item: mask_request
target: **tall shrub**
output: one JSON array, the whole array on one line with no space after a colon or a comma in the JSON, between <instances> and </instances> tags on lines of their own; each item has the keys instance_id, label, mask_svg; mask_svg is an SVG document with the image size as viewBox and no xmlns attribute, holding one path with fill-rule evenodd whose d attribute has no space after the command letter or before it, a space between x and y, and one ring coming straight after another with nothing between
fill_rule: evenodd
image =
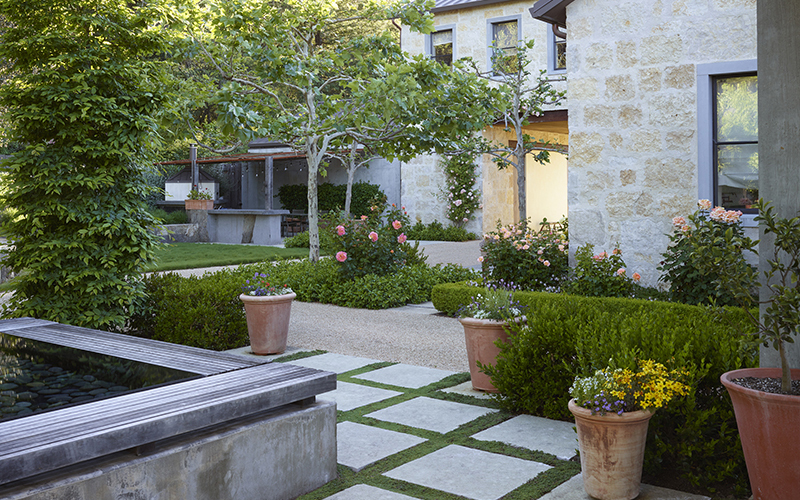
<instances>
[{"instance_id":1,"label":"tall shrub","mask_svg":"<svg viewBox=\"0 0 800 500\"><path fill-rule=\"evenodd\" d=\"M3 263L19 274L15 294L3 311L7 315L36 317L87 327L118 328L135 308L143 291L137 277L152 259L156 240L148 229L154 222L142 201L148 189L139 163L144 159L144 147L157 127L153 117L162 98L157 91L157 65L150 56L163 49L163 27L155 24L160 17L155 1L144 7L119 0L0 0L0 14L9 24L0 37L0 59L11 61L13 77L0 87L0 106L6 109L12 139L26 146L5 163L7 172L2 204L15 210L18 216L2 223L11 248Z\"/></svg>"},{"instance_id":2,"label":"tall shrub","mask_svg":"<svg viewBox=\"0 0 800 500\"><path fill-rule=\"evenodd\" d=\"M468 154L451 156L443 161L443 169L446 177L447 193L447 217L456 227L462 227L474 217L477 210L482 209L481 194L476 187L476 172L475 156Z\"/></svg>"}]
</instances>

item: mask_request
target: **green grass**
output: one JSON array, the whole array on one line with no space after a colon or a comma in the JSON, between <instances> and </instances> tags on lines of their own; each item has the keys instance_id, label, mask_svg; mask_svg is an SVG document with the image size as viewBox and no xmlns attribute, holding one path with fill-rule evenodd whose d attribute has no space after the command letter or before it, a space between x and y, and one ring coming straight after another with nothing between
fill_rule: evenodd
<instances>
[{"instance_id":1,"label":"green grass","mask_svg":"<svg viewBox=\"0 0 800 500\"><path fill-rule=\"evenodd\" d=\"M242 264L285 259L300 259L308 256L308 249L270 247L266 246L195 243L171 243L160 248L156 253L157 262L156 266L148 268L147 271L166 271Z\"/></svg>"}]
</instances>

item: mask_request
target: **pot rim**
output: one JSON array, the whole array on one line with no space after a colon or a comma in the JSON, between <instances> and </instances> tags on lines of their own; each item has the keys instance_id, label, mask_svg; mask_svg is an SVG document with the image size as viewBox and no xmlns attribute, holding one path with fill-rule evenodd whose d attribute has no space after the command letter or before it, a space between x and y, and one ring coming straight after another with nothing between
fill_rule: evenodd
<instances>
[{"instance_id":1,"label":"pot rim","mask_svg":"<svg viewBox=\"0 0 800 500\"><path fill-rule=\"evenodd\" d=\"M796 395L780 394L762 391L742 386L733 382L733 379L748 377L761 378L781 378L782 374L781 368L771 367L759 367L757 368L747 368L729 371L724 373L720 376L720 381L727 390L745 394L751 397L765 398L794 403L800 402L800 396ZM800 380L800 369L791 369L791 380Z\"/></svg>"},{"instance_id":2,"label":"pot rim","mask_svg":"<svg viewBox=\"0 0 800 500\"><path fill-rule=\"evenodd\" d=\"M243 293L239 295L239 299L244 302L249 301L253 302L260 301L266 301L284 299L282 300L292 299L296 298L296 292L291 292L286 294L267 296L256 296L245 294Z\"/></svg>"},{"instance_id":3,"label":"pot rim","mask_svg":"<svg viewBox=\"0 0 800 500\"><path fill-rule=\"evenodd\" d=\"M502 320L488 319L484 319L469 317L457 318L463 324L488 325L507 325L510 321ZM510 320L517 323L526 321L527 317L523 315Z\"/></svg>"},{"instance_id":4,"label":"pot rim","mask_svg":"<svg viewBox=\"0 0 800 500\"><path fill-rule=\"evenodd\" d=\"M571 413L577 418L593 420L602 420L611 424L617 423L621 424L625 423L629 423L633 421L648 420L654 415L655 411L651 410L640 410L629 412L625 412L621 415L614 413L606 413L605 415L597 414L592 415L591 410L582 407L576 404L574 398L568 402L568 407Z\"/></svg>"}]
</instances>

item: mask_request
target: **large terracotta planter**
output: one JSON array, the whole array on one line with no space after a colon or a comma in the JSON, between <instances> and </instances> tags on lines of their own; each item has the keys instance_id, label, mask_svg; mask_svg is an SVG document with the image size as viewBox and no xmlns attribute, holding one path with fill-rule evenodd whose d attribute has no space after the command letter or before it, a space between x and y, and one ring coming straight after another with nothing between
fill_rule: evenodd
<instances>
[{"instance_id":1,"label":"large terracotta planter","mask_svg":"<svg viewBox=\"0 0 800 500\"><path fill-rule=\"evenodd\" d=\"M244 304L251 349L254 354L262 355L282 353L286 350L292 301L296 296L295 292L289 294L270 296L254 296L242 294L238 297Z\"/></svg>"},{"instance_id":2,"label":"large terracotta planter","mask_svg":"<svg viewBox=\"0 0 800 500\"><path fill-rule=\"evenodd\" d=\"M781 378L780 368L754 368L730 371L721 375L721 381L728 391L732 400L754 499L759 500L786 500L798 498L800 485L800 396L768 393L743 387L732 382L733 379L749 377L764 378ZM800 369L793 369L790 374L793 380L800 379Z\"/></svg>"},{"instance_id":3,"label":"large terracotta planter","mask_svg":"<svg viewBox=\"0 0 800 500\"><path fill-rule=\"evenodd\" d=\"M614 413L592 415L590 410L578 406L570 399L569 409L575 416L580 452L582 475L586 493L599 500L631 500L639 495L648 425L653 413L649 411L624 412L621 416Z\"/></svg>"},{"instance_id":4,"label":"large terracotta planter","mask_svg":"<svg viewBox=\"0 0 800 500\"><path fill-rule=\"evenodd\" d=\"M197 200L185 199L185 210L213 210L214 206L214 200Z\"/></svg>"},{"instance_id":5,"label":"large terracotta planter","mask_svg":"<svg viewBox=\"0 0 800 500\"><path fill-rule=\"evenodd\" d=\"M459 320L464 328L466 344L472 387L475 389L493 393L497 392L489 376L481 371L477 364L478 360L483 365L495 365L500 349L495 343L497 340L508 341L507 323L503 321L471 318L460 318Z\"/></svg>"}]
</instances>

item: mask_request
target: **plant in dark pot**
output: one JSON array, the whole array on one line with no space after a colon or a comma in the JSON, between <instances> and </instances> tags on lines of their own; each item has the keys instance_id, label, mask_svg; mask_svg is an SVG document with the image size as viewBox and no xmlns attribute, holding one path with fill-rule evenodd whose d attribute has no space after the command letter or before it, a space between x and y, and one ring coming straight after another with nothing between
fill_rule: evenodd
<instances>
[{"instance_id":1,"label":"plant in dark pot","mask_svg":"<svg viewBox=\"0 0 800 500\"><path fill-rule=\"evenodd\" d=\"M695 251L708 252L710 264L719 277L719 286L731 291L750 316L756 340L777 349L780 360L780 368L760 368L736 370L722 374L721 381L732 398L754 500L797 499L800 475L800 369L790 369L786 348L786 343L792 343L800 325L800 218L778 218L769 202L759 201L756 205L760 214L754 219L763 226L765 237L773 237L774 247L767 261L768 267L763 270L762 281L758 281L758 271L749 266L729 265L731 260L726 258L731 250L755 252L757 242L731 231L722 236L722 245L696 247ZM760 315L751 308L752 304L760 304ZM759 289L763 300L757 301Z\"/></svg>"}]
</instances>

